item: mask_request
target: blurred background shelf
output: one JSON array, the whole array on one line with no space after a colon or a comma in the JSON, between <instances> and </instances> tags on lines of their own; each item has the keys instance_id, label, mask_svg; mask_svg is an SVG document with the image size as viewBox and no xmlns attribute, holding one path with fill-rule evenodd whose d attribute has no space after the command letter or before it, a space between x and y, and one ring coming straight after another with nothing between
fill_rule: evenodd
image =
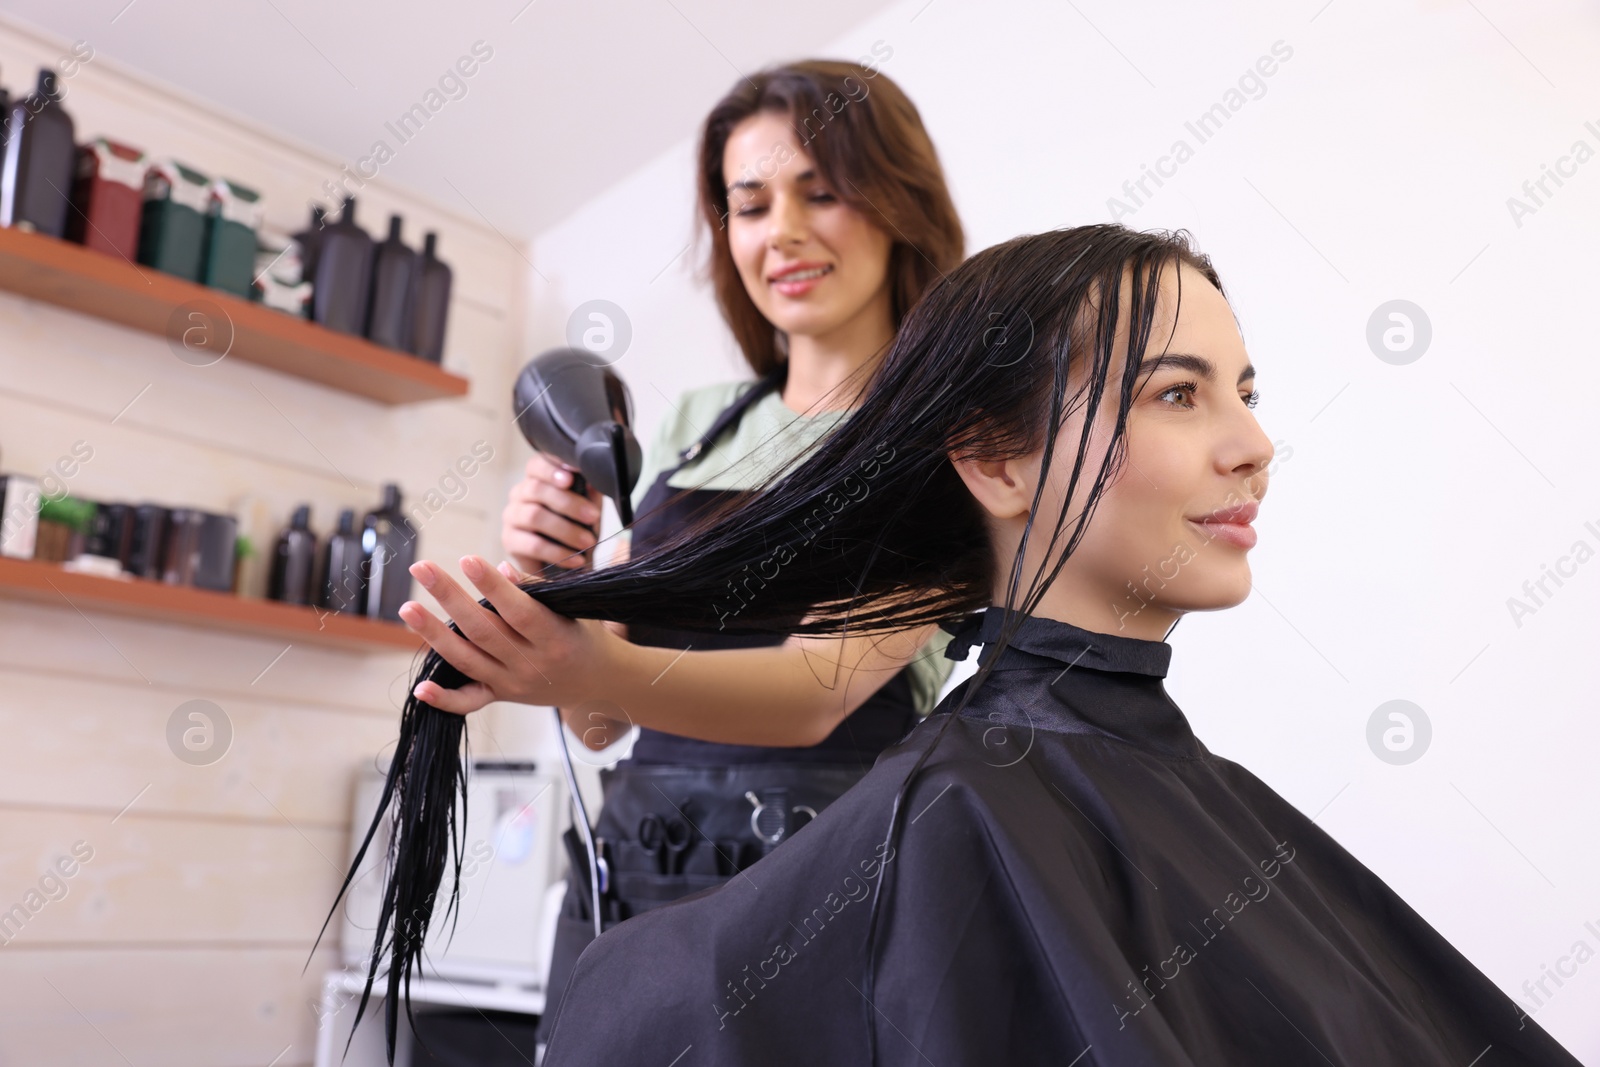
<instances>
[{"instance_id":1,"label":"blurred background shelf","mask_svg":"<svg viewBox=\"0 0 1600 1067\"><path fill-rule=\"evenodd\" d=\"M136 578L118 579L67 571L58 563L0 557L0 599L70 606L85 612L96 611L303 643L370 652L415 651L423 646L421 640L402 624L327 612L313 608Z\"/></svg>"},{"instance_id":2,"label":"blurred background shelf","mask_svg":"<svg viewBox=\"0 0 1600 1067\"><path fill-rule=\"evenodd\" d=\"M389 349L233 295L65 241L8 227L0 227L0 289L162 336L178 338L189 324L186 305L206 302L199 310L208 316L217 308L225 319L216 324L217 338L206 345L239 359L391 405L465 396L469 381L421 358ZM230 325L233 333L231 347L225 339Z\"/></svg>"}]
</instances>

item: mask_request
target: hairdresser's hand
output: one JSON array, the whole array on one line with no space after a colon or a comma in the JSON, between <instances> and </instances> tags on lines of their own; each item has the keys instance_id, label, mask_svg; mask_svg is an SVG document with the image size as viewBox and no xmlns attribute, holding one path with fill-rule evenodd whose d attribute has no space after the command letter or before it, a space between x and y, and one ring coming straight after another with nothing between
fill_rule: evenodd
<instances>
[{"instance_id":1,"label":"hairdresser's hand","mask_svg":"<svg viewBox=\"0 0 1600 1067\"><path fill-rule=\"evenodd\" d=\"M555 563L567 569L580 569L589 566L596 537L587 527L599 528L601 493L591 485L586 496L571 491L573 472L545 453L535 452L527 461L524 479L512 487L503 513L502 546L519 571L537 573L545 563ZM573 549L586 553L583 557L573 556Z\"/></svg>"},{"instance_id":2,"label":"hairdresser's hand","mask_svg":"<svg viewBox=\"0 0 1600 1067\"><path fill-rule=\"evenodd\" d=\"M525 573L510 563L502 562L498 569L513 585L521 585L531 581L540 580L545 576ZM609 565L614 566L627 562L631 554L631 539L628 535L615 538L615 546L610 557ZM620 637L627 638L626 624L603 619L603 625L609 630Z\"/></svg>"},{"instance_id":3,"label":"hairdresser's hand","mask_svg":"<svg viewBox=\"0 0 1600 1067\"><path fill-rule=\"evenodd\" d=\"M574 706L599 696L593 680L613 677L613 652L623 641L598 620L573 620L547 608L512 583L520 575L506 563L499 572L478 556L462 557L461 568L480 593L469 593L433 563L419 560L410 571L462 631L458 634L419 603L410 600L400 607L401 619L442 657L473 680L460 689L448 690L431 681L420 682L413 691L417 697L442 710L466 714L499 700L537 705ZM479 594L497 609L499 616L478 605Z\"/></svg>"}]
</instances>

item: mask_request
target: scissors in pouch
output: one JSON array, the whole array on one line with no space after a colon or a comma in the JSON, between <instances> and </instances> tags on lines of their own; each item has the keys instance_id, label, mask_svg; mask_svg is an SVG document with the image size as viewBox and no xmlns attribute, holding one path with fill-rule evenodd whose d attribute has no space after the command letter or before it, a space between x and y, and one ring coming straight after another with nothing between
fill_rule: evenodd
<instances>
[{"instance_id":1,"label":"scissors in pouch","mask_svg":"<svg viewBox=\"0 0 1600 1067\"><path fill-rule=\"evenodd\" d=\"M650 813L641 819L638 830L638 841L643 848L655 856L658 872L665 875L682 874L685 853L693 843L693 833L687 823L675 817L663 817Z\"/></svg>"}]
</instances>

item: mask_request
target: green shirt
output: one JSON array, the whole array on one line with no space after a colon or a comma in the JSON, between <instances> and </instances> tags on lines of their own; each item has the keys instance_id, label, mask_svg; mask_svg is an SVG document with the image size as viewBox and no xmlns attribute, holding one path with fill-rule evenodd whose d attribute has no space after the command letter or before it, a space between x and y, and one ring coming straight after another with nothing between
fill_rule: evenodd
<instances>
[{"instance_id":1,"label":"green shirt","mask_svg":"<svg viewBox=\"0 0 1600 1067\"><path fill-rule=\"evenodd\" d=\"M784 404L779 390L773 390L755 402L732 429L682 467L666 482L670 487L715 490L747 490L761 486L788 469L849 414L848 408L801 415ZM660 426L646 451L632 502L636 512L661 472L676 464L682 451L697 442L724 410L755 382L741 381L708 386L684 392ZM939 693L955 665L942 654L951 636L940 628L906 667L917 713L924 716L935 706Z\"/></svg>"}]
</instances>

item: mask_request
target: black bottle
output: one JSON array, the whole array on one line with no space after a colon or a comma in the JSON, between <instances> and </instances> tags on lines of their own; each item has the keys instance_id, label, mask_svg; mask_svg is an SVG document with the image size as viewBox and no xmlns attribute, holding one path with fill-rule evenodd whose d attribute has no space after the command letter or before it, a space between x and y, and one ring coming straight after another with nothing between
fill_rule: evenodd
<instances>
[{"instance_id":1,"label":"black bottle","mask_svg":"<svg viewBox=\"0 0 1600 1067\"><path fill-rule=\"evenodd\" d=\"M307 605L311 603L313 561L315 556L315 536L308 528L310 509L308 505L301 505L294 511L290 526L284 529L276 543L269 581L268 598L286 603Z\"/></svg>"},{"instance_id":2,"label":"black bottle","mask_svg":"<svg viewBox=\"0 0 1600 1067\"><path fill-rule=\"evenodd\" d=\"M401 241L401 216L391 214L387 239L377 246L374 254L371 293L366 332L367 338L377 344L403 351L409 351L412 324L414 288L417 275L417 253Z\"/></svg>"},{"instance_id":3,"label":"black bottle","mask_svg":"<svg viewBox=\"0 0 1600 1067\"><path fill-rule=\"evenodd\" d=\"M197 587L227 593L234 592L237 575L237 534L238 524L236 516L206 512L202 514L198 535L198 554L191 582Z\"/></svg>"},{"instance_id":4,"label":"black bottle","mask_svg":"<svg viewBox=\"0 0 1600 1067\"><path fill-rule=\"evenodd\" d=\"M364 520L361 543L366 571L364 614L371 618L399 621L398 608L410 598L412 576L408 568L415 562L416 534L402 510L399 486L390 482L383 486L382 502L379 508L367 514Z\"/></svg>"},{"instance_id":5,"label":"black bottle","mask_svg":"<svg viewBox=\"0 0 1600 1067\"><path fill-rule=\"evenodd\" d=\"M318 253L323 233L327 225L325 209L319 204L313 204L310 210L310 223L305 230L291 235L300 248L301 280L315 282ZM308 303L305 314L310 315L311 308Z\"/></svg>"},{"instance_id":6,"label":"black bottle","mask_svg":"<svg viewBox=\"0 0 1600 1067\"><path fill-rule=\"evenodd\" d=\"M452 282L452 272L448 265L436 257L436 233L430 232L426 234L423 254L418 262L411 343L409 349L413 354L437 364L441 363Z\"/></svg>"},{"instance_id":7,"label":"black bottle","mask_svg":"<svg viewBox=\"0 0 1600 1067\"><path fill-rule=\"evenodd\" d=\"M313 276L312 319L326 327L359 336L364 333L370 288L373 242L354 222L354 198L347 197L344 201L339 221L324 227L316 255L316 271Z\"/></svg>"},{"instance_id":8,"label":"black bottle","mask_svg":"<svg viewBox=\"0 0 1600 1067\"><path fill-rule=\"evenodd\" d=\"M134 528L127 567L130 573L136 576L153 580L161 580L166 548L167 529L169 522L169 509L155 504L142 504L135 509Z\"/></svg>"},{"instance_id":9,"label":"black bottle","mask_svg":"<svg viewBox=\"0 0 1600 1067\"><path fill-rule=\"evenodd\" d=\"M134 509L123 503L99 503L96 508L94 519L86 535L84 554L116 560L123 570L127 570L132 553L135 518Z\"/></svg>"},{"instance_id":10,"label":"black bottle","mask_svg":"<svg viewBox=\"0 0 1600 1067\"><path fill-rule=\"evenodd\" d=\"M319 570L321 577L316 605L337 613L362 614L364 604L363 593L364 557L361 538L354 530L355 514L354 509L343 509L340 514L337 531L329 537L324 546Z\"/></svg>"},{"instance_id":11,"label":"black bottle","mask_svg":"<svg viewBox=\"0 0 1600 1067\"><path fill-rule=\"evenodd\" d=\"M160 577L164 583L175 585L193 585L200 553L200 536L205 514L194 508L174 508L169 513Z\"/></svg>"},{"instance_id":12,"label":"black bottle","mask_svg":"<svg viewBox=\"0 0 1600 1067\"><path fill-rule=\"evenodd\" d=\"M70 194L76 171L76 151L73 122L61 105L55 72L45 67L39 74L36 92L12 104L8 111L3 165L0 165L0 225L23 227L58 238L65 238L70 204Z\"/></svg>"}]
</instances>

